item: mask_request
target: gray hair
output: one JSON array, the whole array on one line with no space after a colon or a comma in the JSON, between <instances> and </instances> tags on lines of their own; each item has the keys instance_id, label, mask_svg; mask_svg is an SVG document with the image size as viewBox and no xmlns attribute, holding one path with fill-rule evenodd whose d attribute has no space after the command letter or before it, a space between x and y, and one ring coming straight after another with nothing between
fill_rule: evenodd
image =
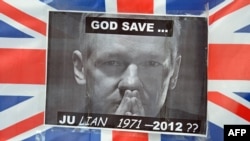
<instances>
[{"instance_id":1,"label":"gray hair","mask_svg":"<svg viewBox=\"0 0 250 141\"><path fill-rule=\"evenodd\" d=\"M92 33L86 33L85 30L85 23L86 17L106 17L119 18L146 19L165 20L173 20L173 33L171 37L163 37L166 38L167 44L165 47L170 49L171 53L171 60L173 60L178 56L179 52L179 45L178 43L180 39L180 29L181 31L180 19L179 17L171 16L167 16L139 15L118 14L113 14L93 13L83 13L81 17L80 23L79 26L79 48L83 55L84 56L88 58L91 53L91 44L93 44L93 37L89 36ZM170 62L173 63L173 61Z\"/></svg>"}]
</instances>

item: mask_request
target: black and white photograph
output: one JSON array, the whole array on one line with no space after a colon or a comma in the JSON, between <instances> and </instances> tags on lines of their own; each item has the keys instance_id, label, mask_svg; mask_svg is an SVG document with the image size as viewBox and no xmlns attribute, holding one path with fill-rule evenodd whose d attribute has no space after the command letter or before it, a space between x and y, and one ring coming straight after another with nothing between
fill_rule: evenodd
<instances>
[{"instance_id":1,"label":"black and white photograph","mask_svg":"<svg viewBox=\"0 0 250 141\"><path fill-rule=\"evenodd\" d=\"M45 120L45 124L83 127L104 128L135 131L168 133L169 134L178 134L205 135L207 128L207 49L208 39L207 18L201 17L160 15L116 14L84 12L60 11L50 11L48 27L47 76Z\"/></svg>"}]
</instances>

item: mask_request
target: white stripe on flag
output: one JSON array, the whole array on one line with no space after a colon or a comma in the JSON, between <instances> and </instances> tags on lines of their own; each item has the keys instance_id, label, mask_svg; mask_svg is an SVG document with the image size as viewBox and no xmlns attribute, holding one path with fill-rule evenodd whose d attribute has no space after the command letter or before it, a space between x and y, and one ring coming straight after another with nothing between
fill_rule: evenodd
<instances>
[{"instance_id":1,"label":"white stripe on flag","mask_svg":"<svg viewBox=\"0 0 250 141\"><path fill-rule=\"evenodd\" d=\"M250 102L245 99L241 97L234 93L235 92L244 92L249 93L250 91L250 81L243 81L237 80L239 81L231 80L209 80L208 83L208 91L215 91L227 96L228 97L240 103L249 108L250 108Z\"/></svg>"},{"instance_id":2,"label":"white stripe on flag","mask_svg":"<svg viewBox=\"0 0 250 141\"><path fill-rule=\"evenodd\" d=\"M11 26L21 31L22 32L23 32L34 37L38 38L42 38L43 37L44 39L44 35L41 34L25 26L17 21L10 18L8 16L1 13L0 14L0 19Z\"/></svg>"},{"instance_id":3,"label":"white stripe on flag","mask_svg":"<svg viewBox=\"0 0 250 141\"><path fill-rule=\"evenodd\" d=\"M46 94L45 90L45 86L39 85L41 86L35 85L27 85L27 87L26 87L23 85L17 85L19 86L13 85L13 86L1 84L0 87L0 91L1 95L23 96L33 96L32 98L28 99L25 101L11 107L5 110L0 113L0 119L9 119L4 121L6 122L0 122L0 130L5 129L5 128L21 121L28 118L45 110L45 98Z\"/></svg>"},{"instance_id":4,"label":"white stripe on flag","mask_svg":"<svg viewBox=\"0 0 250 141\"><path fill-rule=\"evenodd\" d=\"M107 9L105 9L107 13L117 13L117 0L105 0L105 8Z\"/></svg>"},{"instance_id":5,"label":"white stripe on flag","mask_svg":"<svg viewBox=\"0 0 250 141\"><path fill-rule=\"evenodd\" d=\"M212 9L209 10L209 15L212 15L220 10L226 6L234 1L235 0L224 0L223 2L218 5L217 5Z\"/></svg>"},{"instance_id":6,"label":"white stripe on flag","mask_svg":"<svg viewBox=\"0 0 250 141\"><path fill-rule=\"evenodd\" d=\"M44 141L46 140L44 135L43 132L47 130L48 130L54 126L42 125L40 126L39 126L28 131L18 135L8 140L9 141L20 141L28 138L35 135L36 136L36 140L40 141Z\"/></svg>"},{"instance_id":7,"label":"white stripe on flag","mask_svg":"<svg viewBox=\"0 0 250 141\"><path fill-rule=\"evenodd\" d=\"M101 129L101 141L112 141L112 130L108 129Z\"/></svg>"},{"instance_id":8,"label":"white stripe on flag","mask_svg":"<svg viewBox=\"0 0 250 141\"><path fill-rule=\"evenodd\" d=\"M154 0L154 4L153 2L154 8L154 14L157 14L166 15L166 0Z\"/></svg>"},{"instance_id":9,"label":"white stripe on flag","mask_svg":"<svg viewBox=\"0 0 250 141\"><path fill-rule=\"evenodd\" d=\"M45 39L32 39L34 38L26 39L10 38L0 38L0 48L17 49L46 49L46 44Z\"/></svg>"},{"instance_id":10,"label":"white stripe on flag","mask_svg":"<svg viewBox=\"0 0 250 141\"><path fill-rule=\"evenodd\" d=\"M245 120L231 112L213 103L208 101L208 121L212 122L213 123L222 128L226 124L249 124L249 122Z\"/></svg>"},{"instance_id":11,"label":"white stripe on flag","mask_svg":"<svg viewBox=\"0 0 250 141\"><path fill-rule=\"evenodd\" d=\"M250 13L250 5L249 5L239 9L232 13L228 15L227 15L213 23L209 28L210 33L209 36L209 42L212 43L231 44L250 44L250 34L242 33L234 33L238 30L248 25L249 25Z\"/></svg>"},{"instance_id":12,"label":"white stripe on flag","mask_svg":"<svg viewBox=\"0 0 250 141\"><path fill-rule=\"evenodd\" d=\"M0 95L17 96L32 96L41 95L45 95L46 91L46 86L44 85L27 84L0 84Z\"/></svg>"},{"instance_id":13,"label":"white stripe on flag","mask_svg":"<svg viewBox=\"0 0 250 141\"><path fill-rule=\"evenodd\" d=\"M14 7L15 7L24 12L27 14L28 14L36 18L45 22L47 22L48 16L48 11L51 10L57 10L53 8L38 0L5 0L5 2L13 6Z\"/></svg>"},{"instance_id":14,"label":"white stripe on flag","mask_svg":"<svg viewBox=\"0 0 250 141\"><path fill-rule=\"evenodd\" d=\"M45 49L46 47L46 36L44 36L37 32L25 26L10 18L0 13L0 20L2 20L11 26L24 33L33 37L35 38L24 38L26 39L18 38L0 38L0 48L26 48L41 49Z\"/></svg>"},{"instance_id":15,"label":"white stripe on flag","mask_svg":"<svg viewBox=\"0 0 250 141\"><path fill-rule=\"evenodd\" d=\"M161 134L159 133L148 133L148 141L161 141Z\"/></svg>"}]
</instances>

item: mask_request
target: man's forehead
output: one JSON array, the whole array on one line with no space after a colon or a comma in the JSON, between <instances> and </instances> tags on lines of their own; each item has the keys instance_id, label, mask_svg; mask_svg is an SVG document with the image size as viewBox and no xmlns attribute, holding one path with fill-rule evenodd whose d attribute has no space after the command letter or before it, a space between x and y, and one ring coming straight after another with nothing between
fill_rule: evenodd
<instances>
[{"instance_id":1,"label":"man's forehead","mask_svg":"<svg viewBox=\"0 0 250 141\"><path fill-rule=\"evenodd\" d=\"M165 56L167 51L168 52L170 51L169 50L166 44L166 39L163 37L142 36L138 36L118 35L94 34L96 35L93 34L87 37L94 42L90 42L88 47L90 47L91 52L92 56L94 52L95 55L106 54L112 55L113 54L128 54L136 56L140 56L144 54L146 56L150 56L148 55L155 56Z\"/></svg>"},{"instance_id":2,"label":"man's forehead","mask_svg":"<svg viewBox=\"0 0 250 141\"><path fill-rule=\"evenodd\" d=\"M148 36L132 35L125 35L109 34L92 34L88 37L96 39L95 40L95 41L100 42L106 42L104 43L111 42L123 42L127 43L129 42L133 43L146 44L146 43L153 44L158 44L158 45L166 42L167 38L166 37L154 36Z\"/></svg>"}]
</instances>

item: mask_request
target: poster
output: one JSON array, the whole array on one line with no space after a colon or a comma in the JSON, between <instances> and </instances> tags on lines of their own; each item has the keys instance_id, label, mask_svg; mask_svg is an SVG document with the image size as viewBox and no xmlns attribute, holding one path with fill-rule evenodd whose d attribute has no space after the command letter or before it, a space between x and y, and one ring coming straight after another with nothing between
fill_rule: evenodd
<instances>
[{"instance_id":1,"label":"poster","mask_svg":"<svg viewBox=\"0 0 250 141\"><path fill-rule=\"evenodd\" d=\"M186 140L223 141L224 125L233 124L249 124L249 74L249 42L250 34L249 26L250 10L248 2L244 1L228 1L209 0L209 4L205 8L205 0L192 0L185 2L177 0L165 1L166 0L158 1L149 0L139 1L125 1L123 4L117 3L124 0L107 1L101 0L83 1L41 0L37 1L31 0L27 2L26 0L2 0L0 6L1 11L0 22L1 26L0 35L1 44L0 55L1 60L0 65L0 82L1 80L0 92L1 114L0 119L4 119L0 126L0 140L56 140L64 140L66 135L69 140L75 140L74 135L76 135L74 127L68 128L49 126L44 126L45 95L46 95L45 89L46 85L45 80L45 60L47 49L46 40L47 36L48 10L86 10L118 13L125 12L134 13L163 14L177 14L192 15L196 13L200 14L206 12L203 16L209 18L208 28L209 26L208 83L208 132L206 137L202 138L190 136L180 136L149 133L144 135L146 141ZM121 137L117 140L131 140L140 137L140 133L134 132L126 133L103 129L93 130L91 129L87 132L78 132L77 140L110 140L116 141L117 137ZM98 136L94 139L93 136Z\"/></svg>"},{"instance_id":2,"label":"poster","mask_svg":"<svg viewBox=\"0 0 250 141\"><path fill-rule=\"evenodd\" d=\"M47 79L45 124L83 127L106 128L128 130L160 132L169 133L202 135L206 135L206 106L207 80L206 76L207 18L195 17L159 16L141 15L94 13L87 13L59 11L53 12L52 10L49 14L48 41L47 72Z\"/></svg>"}]
</instances>

